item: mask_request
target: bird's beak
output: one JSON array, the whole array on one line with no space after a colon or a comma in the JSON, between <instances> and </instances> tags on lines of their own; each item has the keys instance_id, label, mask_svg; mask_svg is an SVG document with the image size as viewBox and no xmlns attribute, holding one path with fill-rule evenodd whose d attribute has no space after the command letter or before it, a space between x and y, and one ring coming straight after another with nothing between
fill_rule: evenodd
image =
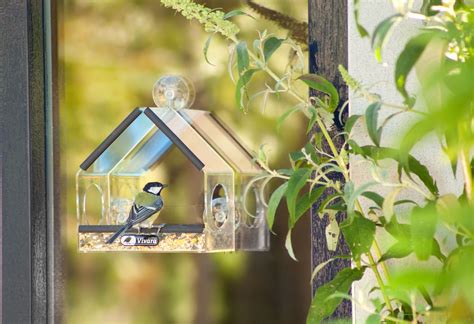
<instances>
[{"instance_id":1,"label":"bird's beak","mask_svg":"<svg viewBox=\"0 0 474 324\"><path fill-rule=\"evenodd\" d=\"M163 188L167 188L169 186L167 184L163 184L162 187Z\"/></svg>"}]
</instances>

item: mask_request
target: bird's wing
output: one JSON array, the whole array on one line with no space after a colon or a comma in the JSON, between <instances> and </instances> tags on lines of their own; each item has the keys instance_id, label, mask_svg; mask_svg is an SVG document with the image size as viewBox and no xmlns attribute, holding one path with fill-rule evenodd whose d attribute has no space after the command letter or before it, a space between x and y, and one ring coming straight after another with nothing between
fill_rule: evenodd
<instances>
[{"instance_id":1,"label":"bird's wing","mask_svg":"<svg viewBox=\"0 0 474 324\"><path fill-rule=\"evenodd\" d=\"M143 207L143 208L133 215L133 217L130 221L131 225L139 224L147 219L157 212L158 212L158 209L150 209L147 207Z\"/></svg>"},{"instance_id":2,"label":"bird's wing","mask_svg":"<svg viewBox=\"0 0 474 324\"><path fill-rule=\"evenodd\" d=\"M138 206L148 207L152 208L156 208L155 205L157 200L161 199L160 197L149 193L143 192L139 192L135 197L135 199L134 204Z\"/></svg>"},{"instance_id":3,"label":"bird's wing","mask_svg":"<svg viewBox=\"0 0 474 324\"><path fill-rule=\"evenodd\" d=\"M141 193L137 194L134 205L132 207L128 218L127 223L137 224L145 220L157 212L162 208L163 204L161 197L146 193Z\"/></svg>"}]
</instances>

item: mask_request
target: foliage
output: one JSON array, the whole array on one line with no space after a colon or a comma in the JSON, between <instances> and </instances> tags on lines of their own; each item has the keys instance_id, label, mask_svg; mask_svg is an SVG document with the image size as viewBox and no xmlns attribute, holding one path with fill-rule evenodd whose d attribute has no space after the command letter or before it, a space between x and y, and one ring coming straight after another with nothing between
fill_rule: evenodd
<instances>
[{"instance_id":1,"label":"foliage","mask_svg":"<svg viewBox=\"0 0 474 324\"><path fill-rule=\"evenodd\" d=\"M318 204L318 215L331 219L329 233L342 232L354 262L354 268L341 270L334 279L317 290L308 318L308 323L319 323L331 314L343 298L353 298L347 294L352 282L359 280L364 272L372 271L378 283L368 296L371 302L355 300L373 314L368 321L410 323L426 322L443 318L456 322L465 322L474 317L474 278L471 274L474 249L474 202L472 184L473 161L471 154L474 138L473 114L474 102L474 11L471 1L425 1L418 12L411 2L393 1L397 13L381 22L375 29L371 38L375 56L380 62L383 58L383 49L396 25L415 19L424 23L407 43L396 60L393 83L403 98L403 103L389 103L349 75L344 67L340 67L341 75L356 95L367 100L368 106L363 116L353 116L346 121L345 129L338 136L345 137L345 145L338 149L330 135L336 110L339 114L347 105L340 103L337 91L323 76L303 73L293 69L280 77L269 66L269 58L284 44L295 45L262 32L249 48L237 35L229 37L232 54L229 63L232 78L237 69L236 105L244 111L248 111L250 86L253 75L263 74L275 83L256 95L287 94L295 100L295 105L279 118L281 123L294 113L301 112L308 117L308 130L318 129L300 151L289 154L291 169L272 170L264 151L260 151L256 160L266 173L254 179L266 185L275 180L284 181L268 200L268 224L273 225L276 207L285 199L288 209L288 232L286 244L290 256L295 257L291 244L291 232L299 218L325 193L325 199ZM435 134L452 163L455 177L458 164L462 172L464 187L462 194L446 193L447 188L439 188L429 169L410 152L420 141L430 134ZM389 121L404 114L417 117L398 148L384 146L383 131ZM373 169L373 180L356 188L349 175L348 154L358 157ZM355 123L363 123L374 145L359 145L352 137L351 130ZM389 271L384 261L409 258L416 259L415 266L397 272ZM415 96L407 86L407 78L415 67L423 72L420 77L421 91ZM296 79L318 92L318 96L307 98L293 87ZM390 236L394 243L384 252L380 247L376 233ZM374 186L388 188L391 192L383 197L372 190ZM347 218L338 225L335 214L347 212ZM357 20L357 27L362 36L369 36L367 31ZM383 175L392 171L398 175L396 182ZM359 17L359 2L355 1L355 18ZM328 246L333 247L332 235L328 235ZM387 168L388 159L396 168ZM424 103L417 103L417 97L423 97ZM402 204L408 217L402 217ZM447 238L439 242L439 233ZM430 55L429 60L420 59L425 55ZM330 150L322 148L325 142Z\"/></svg>"},{"instance_id":2,"label":"foliage","mask_svg":"<svg viewBox=\"0 0 474 324\"><path fill-rule=\"evenodd\" d=\"M222 10L212 10L202 5L197 4L190 0L164 0L161 1L164 6L172 8L183 15L186 19L195 19L204 25L205 30L212 33L217 32L227 37L231 38L239 32L239 28L227 19L233 16L235 14L230 13L226 15Z\"/></svg>"}]
</instances>

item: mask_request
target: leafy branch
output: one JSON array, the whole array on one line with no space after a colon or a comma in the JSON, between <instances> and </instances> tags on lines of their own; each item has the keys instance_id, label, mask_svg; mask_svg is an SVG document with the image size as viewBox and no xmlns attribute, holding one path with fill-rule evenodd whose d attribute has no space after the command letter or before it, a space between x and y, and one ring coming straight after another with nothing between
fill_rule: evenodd
<instances>
[{"instance_id":1,"label":"leafy branch","mask_svg":"<svg viewBox=\"0 0 474 324\"><path fill-rule=\"evenodd\" d=\"M401 104L388 102L354 78L341 66L339 70L344 80L356 95L366 100L368 105L364 114L351 116L338 136L342 136L345 143L342 148L337 147L331 134L332 122L337 109L346 108L334 86L322 76L314 74L299 74L293 68L282 75L269 66L271 58L284 44L300 51L296 44L264 32L248 46L247 42L238 38L238 29L228 18L246 14L239 10L225 13L198 5L189 0L162 0L162 2L180 12L189 19L197 19L212 36L218 32L230 40L232 49L229 64L229 70L232 80L237 73L235 99L236 105L245 112L250 101L262 94L267 101L268 96L286 94L297 103L281 115L278 121L279 126L292 114L302 112L307 118L307 130L317 130L301 150L289 154L290 168L277 170L272 169L262 147L255 159L264 172L246 187L244 197L253 184L260 183L259 194L267 209L267 220L269 227L273 226L278 205L285 199L287 205L289 228L285 244L291 257L295 258L291 242L291 232L296 223L313 204L318 200L318 215L330 219L326 234L327 246L335 251L340 231L351 252L350 257L355 261L355 267L341 270L334 279L318 289L308 315L308 323L317 323L328 317L347 294L352 282L359 280L366 271L372 271L377 279L376 291L381 294L383 301L373 298L373 305L377 311L372 318L403 323L409 322L416 323L444 307L453 310L452 291L459 291L458 296L467 307L466 313L474 312L472 293L474 285L470 271L474 265L473 223L471 218L474 211L472 187L473 161L471 155L474 132L472 125L474 106L472 76L474 72L474 9L463 2L449 1L439 4L435 1L425 0L420 12L414 9L413 1L395 3L396 14L383 20L372 33L371 42L376 59L382 61L384 47L393 31L406 20L415 19L426 23L407 43L395 63L394 84L404 100ZM435 132L453 165L454 174L459 161L464 178L464 192L461 196L442 195L428 168L411 154L413 147L429 134ZM424 64L421 59L431 46L440 46L444 51L434 64L425 67L426 72L419 82L427 110L416 109L416 96L408 92L406 80L416 65ZM417 121L403 137L401 147L396 149L384 146L384 132L389 122L403 114L417 114ZM384 261L403 258L413 255L422 263L433 256L441 265L437 271L425 271L415 268L406 273L391 273ZM351 180L348 165L348 155L357 156L372 169L373 180L357 188ZM275 83L273 87L265 83L265 89L249 97L250 83L255 75L262 72ZM447 228L457 243L456 249L443 248L435 237L439 227ZM352 128L359 123L364 127L373 144L361 146L352 138ZM384 252L374 233L383 231L396 242ZM303 82L319 95L307 98L292 86L294 82ZM363 38L370 33L359 22L360 1L354 1L356 26ZM445 293L446 306L436 307L431 296L434 292ZM267 201L264 196L265 188L275 181L281 182ZM399 206L406 207L409 218L408 224L400 222ZM389 188L389 193L384 197L372 190L373 186ZM339 224L335 216L341 212L347 212L347 218ZM383 165L387 160L395 165L395 170L389 170ZM313 278L330 260L316 267ZM388 178L387 173L395 171L398 179ZM382 118L383 109L391 109L391 113ZM466 266L458 261L462 258L471 262ZM210 37L203 49L206 58ZM344 181L335 180L334 174L341 175ZM326 143L330 150L323 149L322 143ZM430 308L422 308L424 302Z\"/></svg>"}]
</instances>

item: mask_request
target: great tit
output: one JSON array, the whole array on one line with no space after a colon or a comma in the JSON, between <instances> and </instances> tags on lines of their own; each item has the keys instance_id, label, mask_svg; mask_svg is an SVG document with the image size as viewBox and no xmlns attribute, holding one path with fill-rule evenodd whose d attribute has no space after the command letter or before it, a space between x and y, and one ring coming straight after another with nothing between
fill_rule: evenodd
<instances>
[{"instance_id":1,"label":"great tit","mask_svg":"<svg viewBox=\"0 0 474 324\"><path fill-rule=\"evenodd\" d=\"M156 218L163 207L163 201L160 195L161 191L168 186L159 182L158 182L150 182L145 185L142 192L138 193L135 197L133 206L130 210L128 219L126 221L123 227L107 240L106 244L111 244L118 238L135 225L138 225L146 221L147 223L152 224L154 220ZM150 217L156 214L154 218Z\"/></svg>"}]
</instances>

